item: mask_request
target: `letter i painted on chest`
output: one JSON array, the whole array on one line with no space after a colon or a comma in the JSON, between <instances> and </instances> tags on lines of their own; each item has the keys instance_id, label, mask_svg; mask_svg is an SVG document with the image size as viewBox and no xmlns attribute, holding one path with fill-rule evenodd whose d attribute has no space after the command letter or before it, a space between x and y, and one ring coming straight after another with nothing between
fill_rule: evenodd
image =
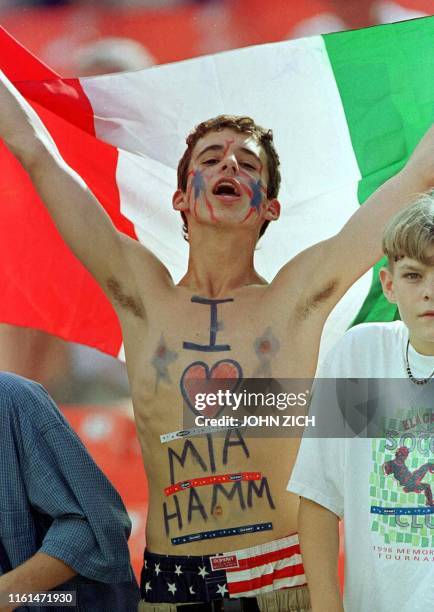
<instances>
[{"instance_id":1,"label":"letter i painted on chest","mask_svg":"<svg viewBox=\"0 0 434 612\"><path fill-rule=\"evenodd\" d=\"M185 341L183 344L183 348L187 350L192 350L206 352L211 352L230 351L232 346L225 344L217 344L216 342L218 329L219 325L217 309L218 304L229 302L234 302L233 298L223 299L208 299L197 296L192 296L191 302L210 306L210 333L209 344L203 345Z\"/></svg>"}]
</instances>

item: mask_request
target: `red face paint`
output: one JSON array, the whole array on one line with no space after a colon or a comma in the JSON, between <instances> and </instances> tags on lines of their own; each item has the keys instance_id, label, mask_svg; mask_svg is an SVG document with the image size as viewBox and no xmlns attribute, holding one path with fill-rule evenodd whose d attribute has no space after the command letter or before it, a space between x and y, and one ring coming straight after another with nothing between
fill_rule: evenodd
<instances>
[{"instance_id":1,"label":"red face paint","mask_svg":"<svg viewBox=\"0 0 434 612\"><path fill-rule=\"evenodd\" d=\"M266 188L262 186L263 163L259 160L260 150L259 144L247 135L237 134L232 138L218 132L204 136L201 149L193 159L193 169L188 172L188 180L187 197L192 215L199 219L202 211L207 211L210 220L214 223L218 222L223 215L227 216L232 207L234 211L233 221L240 223L247 221L255 211L260 217L266 195ZM214 193L217 183L226 178L234 184L234 192L222 190L218 195ZM233 159L233 169L227 162Z\"/></svg>"},{"instance_id":2,"label":"red face paint","mask_svg":"<svg viewBox=\"0 0 434 612\"><path fill-rule=\"evenodd\" d=\"M223 152L223 158L226 157L227 154L230 147L235 141L234 139L230 139L225 141L225 146Z\"/></svg>"},{"instance_id":3,"label":"red face paint","mask_svg":"<svg viewBox=\"0 0 434 612\"><path fill-rule=\"evenodd\" d=\"M207 208L210 214L211 219L213 222L217 222L218 220L215 215L214 210L212 206L206 197L205 196L205 200Z\"/></svg>"},{"instance_id":4,"label":"red face paint","mask_svg":"<svg viewBox=\"0 0 434 612\"><path fill-rule=\"evenodd\" d=\"M255 211L255 208L251 207L246 215L242 221L242 223L243 223L248 220Z\"/></svg>"}]
</instances>

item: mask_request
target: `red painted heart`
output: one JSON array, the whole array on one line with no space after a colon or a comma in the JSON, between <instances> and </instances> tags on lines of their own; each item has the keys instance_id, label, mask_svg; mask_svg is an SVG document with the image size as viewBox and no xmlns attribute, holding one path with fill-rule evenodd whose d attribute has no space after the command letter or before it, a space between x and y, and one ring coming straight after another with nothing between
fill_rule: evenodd
<instances>
[{"instance_id":1,"label":"red painted heart","mask_svg":"<svg viewBox=\"0 0 434 612\"><path fill-rule=\"evenodd\" d=\"M181 377L180 383L181 391L185 401L194 414L211 418L215 418L224 410L225 406L220 404L216 401L214 406L212 400L209 404L203 394L216 394L220 389L223 393L227 390L234 393L238 388L242 380L242 370L240 364L232 359L217 361L211 368L205 363L201 361L194 362L185 369ZM198 407L204 406L203 410Z\"/></svg>"}]
</instances>

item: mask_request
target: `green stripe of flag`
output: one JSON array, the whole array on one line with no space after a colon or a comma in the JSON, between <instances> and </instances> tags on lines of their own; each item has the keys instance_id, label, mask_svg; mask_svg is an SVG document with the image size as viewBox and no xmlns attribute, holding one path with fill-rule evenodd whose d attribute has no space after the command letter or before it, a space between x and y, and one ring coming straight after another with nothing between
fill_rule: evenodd
<instances>
[{"instance_id":1,"label":"green stripe of flag","mask_svg":"<svg viewBox=\"0 0 434 612\"><path fill-rule=\"evenodd\" d=\"M434 16L406 22L323 36L342 101L356 157L362 178L359 184L358 197L361 204L386 180L402 168L420 138L434 120ZM383 296L378 278L378 270L384 263L384 259L375 266L371 289L353 324L369 321L386 321L398 318L396 307L388 303Z\"/></svg>"}]
</instances>

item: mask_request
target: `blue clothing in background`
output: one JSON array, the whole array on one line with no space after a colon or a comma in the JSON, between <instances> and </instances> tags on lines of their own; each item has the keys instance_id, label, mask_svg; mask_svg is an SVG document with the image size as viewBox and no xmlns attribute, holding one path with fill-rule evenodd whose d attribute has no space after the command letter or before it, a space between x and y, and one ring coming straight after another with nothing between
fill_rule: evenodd
<instances>
[{"instance_id":1,"label":"blue clothing in background","mask_svg":"<svg viewBox=\"0 0 434 612\"><path fill-rule=\"evenodd\" d=\"M12 374L0 373L0 539L7 557L0 565L0 575L21 564L39 551L61 560L74 569L79 576L52 590L71 590L77 592L77 608L22 607L18 610L61 612L74 609L80 612L136 612L140 595L130 564L127 542L131 529L131 524L120 496L93 461L78 437L68 424L44 389L38 384Z\"/></svg>"}]
</instances>

